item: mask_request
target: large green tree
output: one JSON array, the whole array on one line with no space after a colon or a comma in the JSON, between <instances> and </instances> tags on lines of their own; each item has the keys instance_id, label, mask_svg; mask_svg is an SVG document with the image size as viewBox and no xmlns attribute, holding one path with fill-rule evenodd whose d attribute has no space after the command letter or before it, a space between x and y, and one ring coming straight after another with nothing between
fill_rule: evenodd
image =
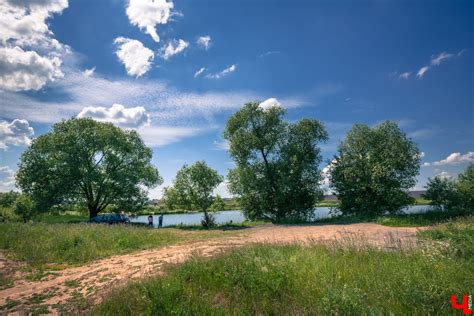
<instances>
[{"instance_id":1,"label":"large green tree","mask_svg":"<svg viewBox=\"0 0 474 316\"><path fill-rule=\"evenodd\" d=\"M168 207L184 209L198 209L204 212L204 217L202 223L205 226L210 226L214 224L213 216L208 212L216 199L213 195L215 188L223 181L223 177L219 175L217 171L211 168L203 161L199 161L190 166L185 165L178 171L171 187L165 188L164 193L164 197L165 203Z\"/></svg>"},{"instance_id":2,"label":"large green tree","mask_svg":"<svg viewBox=\"0 0 474 316\"><path fill-rule=\"evenodd\" d=\"M160 184L162 181L157 169L151 164L152 150L146 147L136 131L132 130L124 130L109 123L101 123L88 118L65 120L54 125L51 131L35 139L27 150L22 154L17 175L17 185L26 193L30 195L39 209L44 211L54 206L67 203L85 204L88 208L90 217L94 217L110 205L132 211L141 208L147 200L146 188Z\"/></svg>"},{"instance_id":3,"label":"large green tree","mask_svg":"<svg viewBox=\"0 0 474 316\"><path fill-rule=\"evenodd\" d=\"M458 198L458 206L463 210L472 213L474 212L474 164L470 163L466 169L462 173L458 175L458 179L456 183L456 187Z\"/></svg>"},{"instance_id":4,"label":"large green tree","mask_svg":"<svg viewBox=\"0 0 474 316\"><path fill-rule=\"evenodd\" d=\"M333 161L330 174L331 180L331 187L337 195L340 203L339 208L343 214L359 214L369 216L380 215L387 212L395 213L415 201L408 195L409 189L416 185L416 177L419 173L420 161L420 153L415 142L408 138L395 122L387 121L373 128L366 125L356 125L349 131L345 140L339 145L338 154Z\"/></svg>"},{"instance_id":5,"label":"large green tree","mask_svg":"<svg viewBox=\"0 0 474 316\"><path fill-rule=\"evenodd\" d=\"M321 178L319 166L322 159L317 143L326 140L328 136L324 127L318 120L304 119L294 123L289 123L283 119L285 111L282 107L276 106L265 109L259 106L259 102L249 102L228 120L224 133L224 138L228 140L230 145L229 151L237 167L230 171L228 177L230 191L238 196L243 207L246 216L251 219L261 218L275 220L279 220L287 218L306 218L312 214L316 202L323 197L319 184Z\"/></svg>"}]
</instances>

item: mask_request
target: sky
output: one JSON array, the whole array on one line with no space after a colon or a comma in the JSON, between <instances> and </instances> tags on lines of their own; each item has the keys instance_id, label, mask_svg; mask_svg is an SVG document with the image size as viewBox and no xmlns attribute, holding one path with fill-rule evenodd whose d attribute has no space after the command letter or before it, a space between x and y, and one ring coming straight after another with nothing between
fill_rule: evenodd
<instances>
[{"instance_id":1,"label":"sky","mask_svg":"<svg viewBox=\"0 0 474 316\"><path fill-rule=\"evenodd\" d=\"M224 176L233 165L221 134L228 118L246 102L257 101L287 109L286 120L293 121L306 117L322 121L329 134L329 141L321 145L324 168L337 152L337 146L354 123L362 123L374 126L385 120L395 120L406 134L417 142L422 154L422 165L415 189L423 189L429 176L454 177L474 160L474 5L472 0L421 1L369 0L324 1L270 0L209 0L195 1L173 0L0 0L0 192L14 189L14 177L21 154L33 139L51 130L52 124L71 117L91 117L100 121L108 121L126 129L136 129L153 151L153 161L165 182L148 193L151 198L160 198L162 187L171 184L177 170L184 164L204 160ZM224 182L217 191L225 197L229 196Z\"/></svg>"}]
</instances>

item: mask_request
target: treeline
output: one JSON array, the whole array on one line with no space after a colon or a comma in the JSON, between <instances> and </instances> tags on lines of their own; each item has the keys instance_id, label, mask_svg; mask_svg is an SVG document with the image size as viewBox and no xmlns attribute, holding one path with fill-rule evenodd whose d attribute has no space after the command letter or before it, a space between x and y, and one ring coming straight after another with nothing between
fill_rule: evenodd
<instances>
[{"instance_id":1,"label":"treeline","mask_svg":"<svg viewBox=\"0 0 474 316\"><path fill-rule=\"evenodd\" d=\"M231 116L227 122L223 135L230 145L229 153L235 165L225 178L203 161L183 166L178 172L171 186L164 189L164 202L167 208L198 209L204 212L203 225L209 226L214 224L212 212L224 209L224 201L212 192L226 179L229 191L237 197L245 215L248 219L287 220L307 220L311 218L314 207L323 197L322 181L327 182L338 198L338 211L345 216L355 214L369 217L396 213L415 202L408 194L410 188L414 186L419 173L421 156L417 144L406 135L395 122L387 121L373 127L360 124L354 125L338 148L338 152L322 173L319 167L322 162L320 145L328 140L328 134L322 122L305 118L295 122L284 120L285 110L281 107L261 108L258 102L250 102ZM90 218L104 211L120 211L133 212L143 209L147 202L147 189L163 183L157 168L151 164L152 150L145 145L136 131L121 129L109 123L102 123L86 118L63 121L54 125L51 131L35 139L21 157L16 181L23 194L15 197L11 205L24 221L39 213L71 205L87 208ZM429 181L427 197L445 210L454 209L472 210L473 185L472 164L456 182L436 178Z\"/></svg>"}]
</instances>

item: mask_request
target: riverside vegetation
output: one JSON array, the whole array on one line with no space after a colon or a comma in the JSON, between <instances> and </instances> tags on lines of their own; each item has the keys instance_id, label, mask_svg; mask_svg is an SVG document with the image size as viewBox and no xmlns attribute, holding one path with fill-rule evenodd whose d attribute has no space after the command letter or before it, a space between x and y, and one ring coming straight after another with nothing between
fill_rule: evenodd
<instances>
[{"instance_id":1,"label":"riverside vegetation","mask_svg":"<svg viewBox=\"0 0 474 316\"><path fill-rule=\"evenodd\" d=\"M452 310L449 299L452 293L470 293L474 279L474 218L468 217L440 225L431 230L419 233L419 238L425 242L419 247L396 247L396 251L376 249L372 247L352 247L339 244L326 245L314 244L306 245L257 245L231 251L210 259L196 257L180 266L170 266L165 276L131 282L126 286L112 291L101 305L94 308L93 315L130 315L179 314L184 315L207 314L286 314L365 314L369 311L374 314L450 314Z\"/></svg>"}]
</instances>

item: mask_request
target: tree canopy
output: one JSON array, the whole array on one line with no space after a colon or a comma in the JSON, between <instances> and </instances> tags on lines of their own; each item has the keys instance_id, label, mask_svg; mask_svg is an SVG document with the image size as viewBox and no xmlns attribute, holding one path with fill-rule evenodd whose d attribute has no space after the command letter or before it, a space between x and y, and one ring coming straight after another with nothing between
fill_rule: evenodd
<instances>
[{"instance_id":1,"label":"tree canopy","mask_svg":"<svg viewBox=\"0 0 474 316\"><path fill-rule=\"evenodd\" d=\"M88 118L65 120L54 125L51 131L33 140L31 146L22 154L17 175L17 183L24 193L28 193L34 201L39 210L46 210L56 205L74 203L83 204L88 207L90 217L93 217L110 205L130 211L136 210L142 207L147 200L146 188L152 187L163 182L157 170L151 163L152 150L146 147L136 131L132 130L124 130L109 123L101 123Z\"/></svg>"},{"instance_id":2,"label":"tree canopy","mask_svg":"<svg viewBox=\"0 0 474 316\"><path fill-rule=\"evenodd\" d=\"M277 106L266 109L259 108L259 102L250 102L229 118L223 135L230 145L230 154L236 164L236 168L230 170L228 177L230 191L239 197L246 216L251 219L262 218L277 220L288 218L306 218L311 215L316 202L322 198L322 191L319 186L321 178L319 166L322 159L317 143L327 140L328 136L323 124L316 120L310 119L303 119L294 123L290 123L284 120L285 110L281 107Z\"/></svg>"},{"instance_id":3,"label":"tree canopy","mask_svg":"<svg viewBox=\"0 0 474 316\"><path fill-rule=\"evenodd\" d=\"M208 213L216 198L212 195L214 190L223 180L223 177L215 170L211 168L203 161L199 161L190 166L185 165L178 171L171 187L165 188L164 195L165 205L172 208L191 209L198 209L204 212L203 226L213 225L213 218ZM216 205L213 209L220 207L220 205ZM219 198L217 203L220 203Z\"/></svg>"},{"instance_id":4,"label":"tree canopy","mask_svg":"<svg viewBox=\"0 0 474 316\"><path fill-rule=\"evenodd\" d=\"M360 214L369 216L380 215L386 212L395 213L404 207L414 202L412 198L408 196L409 189L415 185L420 165L420 153L416 144L403 133L395 122L387 121L373 128L366 125L354 125L339 146L337 155L333 161L330 174L331 180L331 187L337 195L340 203L339 210L344 214Z\"/></svg>"}]
</instances>

